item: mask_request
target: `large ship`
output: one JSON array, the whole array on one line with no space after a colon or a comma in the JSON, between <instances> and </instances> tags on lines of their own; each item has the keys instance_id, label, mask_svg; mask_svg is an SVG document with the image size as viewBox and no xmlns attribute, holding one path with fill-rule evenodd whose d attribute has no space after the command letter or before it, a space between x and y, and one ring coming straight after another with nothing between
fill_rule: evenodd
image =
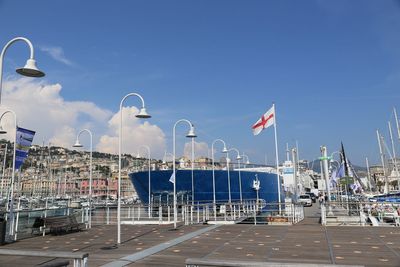
<instances>
[{"instance_id":1,"label":"large ship","mask_svg":"<svg viewBox=\"0 0 400 267\"><path fill-rule=\"evenodd\" d=\"M239 172L241 182L242 200L253 200L257 199L257 190L258 192L258 199L267 203L274 203L278 202L278 193L277 178L276 173L240 170L231 170L229 173L231 201L240 201ZM194 192L192 193L192 170L177 170L176 175L176 184L177 200L180 201L192 200L193 195L193 202L210 203L213 201L213 170L193 170ZM170 180L172 174L172 170L150 171L151 187L151 195L154 201L160 201L164 203L172 203L173 197L173 184ZM144 203L149 203L149 173L145 171L130 173L129 176L133 184L140 199ZM215 184L216 202L229 202L228 171L224 170L215 170ZM284 194L281 186L281 201L284 201Z\"/></svg>"}]
</instances>

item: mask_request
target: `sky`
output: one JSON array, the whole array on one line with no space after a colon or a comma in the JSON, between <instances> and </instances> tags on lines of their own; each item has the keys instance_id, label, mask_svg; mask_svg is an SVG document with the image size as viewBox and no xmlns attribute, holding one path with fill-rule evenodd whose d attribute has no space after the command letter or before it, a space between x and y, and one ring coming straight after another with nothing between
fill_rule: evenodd
<instances>
[{"instance_id":1,"label":"sky","mask_svg":"<svg viewBox=\"0 0 400 267\"><path fill-rule=\"evenodd\" d=\"M133 92L141 94L152 118L144 121L134 118L141 104L138 98L130 97L123 104L123 152L135 154L141 145L150 145L153 158L163 158L164 151L172 152L172 131L175 121L186 118L196 126L196 155L209 155L212 141L220 137L231 147L235 147L249 156L251 162L273 164L275 159L274 132L272 128L265 129L259 136L253 136L251 127L275 102L280 161L285 160L286 142L292 148L298 140L300 158L314 161L320 154L320 145L326 145L329 153L339 150L341 140L352 163L365 166L367 156L371 165L379 163L379 150L375 130L380 129L390 149L387 121L395 125L393 107L400 108L400 1L353 0L265 1L212 0L80 1L22 1L0 0L0 48L15 36L27 37L33 43L37 64L47 75L43 78L25 78L15 73L16 68L23 66L29 55L28 47L22 42L15 43L6 50L3 63L2 104L17 112L19 126L37 131L34 142L71 147L80 129L89 128L93 133L94 150L113 153L118 152L119 104L124 95ZM177 156L190 153L190 145L185 137L188 126L180 123L176 128ZM80 142L88 148L90 139L83 133ZM12 127L12 118L5 118L4 127ZM220 157L221 144L216 143L216 158ZM397 138L395 144L398 155L400 144Z\"/></svg>"}]
</instances>

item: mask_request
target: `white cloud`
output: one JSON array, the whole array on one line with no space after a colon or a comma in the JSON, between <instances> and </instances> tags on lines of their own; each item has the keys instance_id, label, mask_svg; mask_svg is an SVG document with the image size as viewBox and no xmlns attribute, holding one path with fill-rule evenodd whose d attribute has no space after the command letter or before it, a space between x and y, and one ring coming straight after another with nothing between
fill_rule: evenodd
<instances>
[{"instance_id":1,"label":"white cloud","mask_svg":"<svg viewBox=\"0 0 400 267\"><path fill-rule=\"evenodd\" d=\"M2 98L2 105L11 109L17 114L18 124L21 127L30 129L36 131L36 135L34 139L34 143L50 142L55 145L63 146L69 148L75 140L76 132L88 125L79 120L80 115L86 115L90 121L94 121L92 129L99 128L100 123L107 121L112 114L110 111L101 108L90 102L76 101L65 101L60 94L62 87L60 84L47 84L43 82L38 82L28 78L22 78L15 80L9 80L4 83ZM10 130L14 127L13 117L7 115L2 123L3 127ZM7 138L10 140L14 133L7 133Z\"/></svg>"},{"instance_id":2,"label":"white cloud","mask_svg":"<svg viewBox=\"0 0 400 267\"><path fill-rule=\"evenodd\" d=\"M63 50L61 47L49 46L40 46L39 49L44 52L48 53L53 59L69 66L72 66L73 64L70 60L66 58Z\"/></svg>"},{"instance_id":3,"label":"white cloud","mask_svg":"<svg viewBox=\"0 0 400 267\"><path fill-rule=\"evenodd\" d=\"M202 157L207 157L211 158L211 156L209 155L211 152L208 147L208 144L204 142L196 142L195 140L194 145L195 158ZM186 142L184 146L184 155L189 158L191 158L191 151L192 145L191 140L190 142Z\"/></svg>"},{"instance_id":4,"label":"white cloud","mask_svg":"<svg viewBox=\"0 0 400 267\"><path fill-rule=\"evenodd\" d=\"M122 110L123 119L122 126L122 153L127 153L136 155L137 151L141 145L145 145L149 146L151 150L152 158L162 158L165 148L165 134L158 126L150 124L147 120L143 122L141 119L136 118L134 114L138 114L138 109L135 107L124 107ZM97 148L98 151L109 153L118 153L118 141L120 113L118 112L112 116L112 117L108 122L109 134L101 136ZM145 155L143 151L141 154Z\"/></svg>"},{"instance_id":5,"label":"white cloud","mask_svg":"<svg viewBox=\"0 0 400 267\"><path fill-rule=\"evenodd\" d=\"M50 143L53 145L71 148L75 140L77 132L82 129L87 128L93 132L94 142L94 148L101 152L118 153L119 112L115 114L108 110L102 108L91 102L79 101L66 101L61 95L62 86L58 84L47 84L43 82L38 82L30 78L22 78L15 80L9 80L4 83L2 99L2 108L8 107L16 113L19 126L25 128L36 131L34 144ZM148 122L137 119L134 115L139 112L135 107L123 108L123 153L136 154L140 145L147 145L151 148L152 158L162 158L165 148L165 134L159 127ZM1 123L5 130L14 128L13 116L6 115ZM3 138L13 140L14 131L9 131ZM81 136L83 145L88 144L86 136ZM97 139L99 142L96 146Z\"/></svg>"}]
</instances>

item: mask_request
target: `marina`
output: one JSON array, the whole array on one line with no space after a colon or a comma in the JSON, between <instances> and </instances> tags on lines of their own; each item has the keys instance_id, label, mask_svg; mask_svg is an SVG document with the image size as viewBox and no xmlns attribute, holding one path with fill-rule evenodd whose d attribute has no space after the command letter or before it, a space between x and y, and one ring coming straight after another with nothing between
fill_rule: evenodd
<instances>
[{"instance_id":1,"label":"marina","mask_svg":"<svg viewBox=\"0 0 400 267\"><path fill-rule=\"evenodd\" d=\"M72 267L173 266L200 267L222 266L229 267L362 267L400 267L400 123L397 112L400 96L400 0L377 1L373 0L298 1L232 0L62 1L20 1L0 0L0 204L0 267Z\"/></svg>"},{"instance_id":2,"label":"marina","mask_svg":"<svg viewBox=\"0 0 400 267\"><path fill-rule=\"evenodd\" d=\"M79 232L56 236L48 235L25 239L6 246L7 249L21 250L85 252L89 253L89 266L183 266L192 262L189 266L215 266L205 264L231 262L241 263L248 267L252 263L265 263L261 266L280 266L272 263L292 264L288 266L301 266L297 264L318 264L315 266L324 266L332 264L341 265L366 266L400 266L400 249L399 232L397 228L389 227L365 227L357 226L345 227L320 225L318 208L314 206L306 209L306 216L303 221L293 226L283 225L251 225L246 224L224 225L186 225L180 224L176 231L169 225L123 225L122 229L123 233L121 245L115 246L116 229L115 225L108 225L98 226ZM0 256L0 266L27 266L38 265L51 262L55 259L37 257L7 256Z\"/></svg>"}]
</instances>

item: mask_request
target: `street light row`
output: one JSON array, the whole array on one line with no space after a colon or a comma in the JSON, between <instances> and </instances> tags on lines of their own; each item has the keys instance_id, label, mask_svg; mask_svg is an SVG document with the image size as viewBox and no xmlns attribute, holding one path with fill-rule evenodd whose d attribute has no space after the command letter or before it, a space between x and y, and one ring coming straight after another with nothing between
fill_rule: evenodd
<instances>
[{"instance_id":1,"label":"street light row","mask_svg":"<svg viewBox=\"0 0 400 267\"><path fill-rule=\"evenodd\" d=\"M150 118L151 116L147 113L143 97L137 93L130 93L123 97L120 103L119 144L118 155L119 153L118 172L118 185L117 198L118 202L117 213L117 243L121 244L121 182L122 126L122 109L124 101L130 96L134 96L140 99L142 105L136 117L142 119ZM45 74L37 68L34 56L34 51L32 43L26 38L22 37L17 37L8 42L3 49L0 55L0 106L1 104L2 80L2 74L4 55L7 49L14 43L18 41L23 41L28 44L30 51L30 56L24 67L16 70L19 74L30 77L43 77ZM192 165L194 158L193 149L196 136L194 126L191 121L184 119L180 119L174 124L173 131L173 174L174 180L173 184L174 194L174 228L176 228L177 220L176 177L176 128L178 124L185 123L189 125L189 130L186 137L192 139ZM213 179L213 195L214 213L216 217L215 175L214 148L214 144L218 141L222 142L224 146L222 152L226 153L229 196L229 202L231 202L230 182L229 163L228 151L236 151L239 165L240 202L242 199L241 181L240 170L240 161L242 158L239 151L235 148L227 149L224 141L220 139L216 139L212 144L212 157ZM84 132L88 133L90 137L90 150L89 199L89 220L88 225L91 229L92 186L92 163L93 141L93 133L88 129L82 129L77 135L76 141L73 147L82 147L79 139L80 135ZM151 215L150 205L151 193L151 182L150 178L151 152L149 146L142 146L139 148L145 148L148 154L149 162L149 218ZM15 163L16 135L14 135L14 142L13 165L10 197L13 198L13 192L15 176ZM0 123L2 118L9 113L13 115L15 124L15 130L17 127L17 117L14 111L7 109L1 114ZM0 124L0 134L4 134L7 132L2 129ZM14 227L10 226L10 234L13 234ZM192 188L193 186L193 173L192 175Z\"/></svg>"}]
</instances>

